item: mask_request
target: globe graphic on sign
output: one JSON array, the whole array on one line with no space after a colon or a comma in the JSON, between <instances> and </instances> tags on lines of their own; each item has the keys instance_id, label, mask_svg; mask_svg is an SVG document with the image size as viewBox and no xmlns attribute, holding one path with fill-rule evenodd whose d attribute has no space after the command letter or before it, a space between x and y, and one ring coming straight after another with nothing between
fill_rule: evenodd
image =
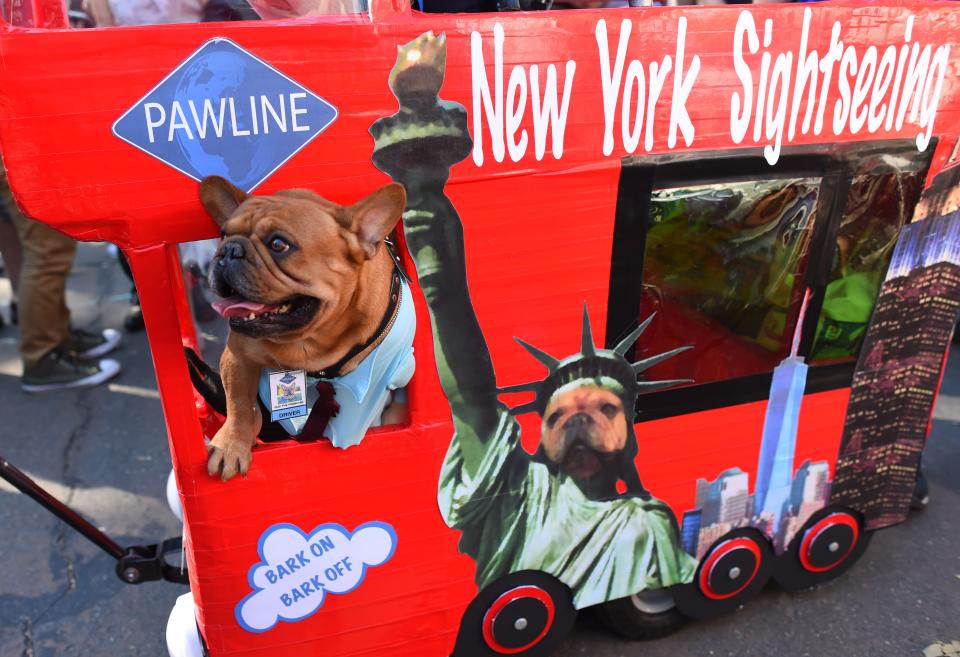
<instances>
[{"instance_id":1,"label":"globe graphic on sign","mask_svg":"<svg viewBox=\"0 0 960 657\"><path fill-rule=\"evenodd\" d=\"M258 182L263 173L250 166L252 162L270 161L269 142L253 134L248 92L243 93L250 62L241 52L211 49L200 52L187 63L174 93L174 98L183 110L190 132L180 129L174 130L174 139L199 178L211 175L222 176L246 191ZM244 157L224 158L222 154L224 141L229 140L230 148ZM237 133L250 132L248 136L234 136L234 127ZM203 138L199 133L198 125L205 127ZM219 138L215 129L222 126ZM232 98L233 112L230 104Z\"/></svg>"}]
</instances>

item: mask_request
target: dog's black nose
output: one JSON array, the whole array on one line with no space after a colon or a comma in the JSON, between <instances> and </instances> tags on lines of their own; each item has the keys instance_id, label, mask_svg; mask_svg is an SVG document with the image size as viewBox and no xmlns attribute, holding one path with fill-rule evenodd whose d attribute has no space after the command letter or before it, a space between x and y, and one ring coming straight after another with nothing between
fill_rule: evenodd
<instances>
[{"instance_id":1,"label":"dog's black nose","mask_svg":"<svg viewBox=\"0 0 960 657\"><path fill-rule=\"evenodd\" d=\"M219 256L218 256L220 260L239 260L245 258L245 250L242 244L238 241L227 241L221 244Z\"/></svg>"},{"instance_id":2,"label":"dog's black nose","mask_svg":"<svg viewBox=\"0 0 960 657\"><path fill-rule=\"evenodd\" d=\"M595 422L593 419L588 413L578 412L567 421L565 428L572 429L591 425Z\"/></svg>"}]
</instances>

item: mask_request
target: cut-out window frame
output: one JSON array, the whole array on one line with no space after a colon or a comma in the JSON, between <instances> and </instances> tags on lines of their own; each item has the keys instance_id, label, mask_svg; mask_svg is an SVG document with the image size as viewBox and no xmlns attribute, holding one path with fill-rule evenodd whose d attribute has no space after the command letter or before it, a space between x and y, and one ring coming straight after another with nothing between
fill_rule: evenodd
<instances>
[{"instance_id":1,"label":"cut-out window frame","mask_svg":"<svg viewBox=\"0 0 960 657\"><path fill-rule=\"evenodd\" d=\"M803 280L812 293L803 325L799 355L810 356L832 267L836 240L852 180L874 170L899 166L904 171L927 172L936 144L932 144L925 152L918 152L913 141L900 140L828 146L793 147L784 151L776 165L768 165L760 149L749 149L625 158L622 162L610 267L606 343L609 349L639 321L651 193L655 190L680 186L805 177L821 179L815 220ZM636 409L638 422L767 399L773 369L763 373L686 386L639 396ZM806 390L807 394L850 387L857 358L842 362L811 364ZM795 314L786 321L785 333L792 334L796 320ZM908 204L910 217L919 195Z\"/></svg>"}]
</instances>

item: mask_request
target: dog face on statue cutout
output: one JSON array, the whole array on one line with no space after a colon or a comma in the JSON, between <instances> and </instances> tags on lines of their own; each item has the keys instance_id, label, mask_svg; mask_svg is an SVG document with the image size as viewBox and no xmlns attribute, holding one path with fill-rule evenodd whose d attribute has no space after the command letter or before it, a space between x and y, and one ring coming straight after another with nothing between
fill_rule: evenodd
<instances>
[{"instance_id":1,"label":"dog face on statue cutout","mask_svg":"<svg viewBox=\"0 0 960 657\"><path fill-rule=\"evenodd\" d=\"M548 466L552 473L569 476L589 499L607 499L623 493L650 498L641 482L635 463L638 447L633 425L633 414L640 392L651 392L690 381L681 380L638 381L636 377L651 367L690 348L685 346L631 362L624 356L654 318L650 315L611 349L598 349L594 344L586 303L583 310L580 352L562 360L516 337L517 343L548 370L547 378L497 388L500 393L536 392L534 400L510 408L514 415L536 410L542 417L540 446L533 459Z\"/></svg>"},{"instance_id":2,"label":"dog face on statue cutout","mask_svg":"<svg viewBox=\"0 0 960 657\"><path fill-rule=\"evenodd\" d=\"M544 411L541 429L541 445L546 458L559 469L577 480L585 480L600 476L618 476L624 458L629 458L628 444L634 437L629 429L622 398L616 383L599 378L574 381L556 390L551 396Z\"/></svg>"}]
</instances>

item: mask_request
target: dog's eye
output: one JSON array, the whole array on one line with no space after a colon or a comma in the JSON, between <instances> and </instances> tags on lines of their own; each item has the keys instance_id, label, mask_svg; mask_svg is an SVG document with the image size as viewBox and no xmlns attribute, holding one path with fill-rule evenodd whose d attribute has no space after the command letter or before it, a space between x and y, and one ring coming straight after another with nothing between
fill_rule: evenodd
<instances>
[{"instance_id":1,"label":"dog's eye","mask_svg":"<svg viewBox=\"0 0 960 657\"><path fill-rule=\"evenodd\" d=\"M601 406L601 412L607 417L613 419L619 412L619 408L615 405L611 403L606 403Z\"/></svg>"},{"instance_id":2,"label":"dog's eye","mask_svg":"<svg viewBox=\"0 0 960 657\"><path fill-rule=\"evenodd\" d=\"M274 236L268 241L268 246L272 252L278 253L282 253L286 251L290 248L290 244L281 238Z\"/></svg>"},{"instance_id":3,"label":"dog's eye","mask_svg":"<svg viewBox=\"0 0 960 657\"><path fill-rule=\"evenodd\" d=\"M555 410L547 419L547 428L552 428L562 416L562 410Z\"/></svg>"}]
</instances>

